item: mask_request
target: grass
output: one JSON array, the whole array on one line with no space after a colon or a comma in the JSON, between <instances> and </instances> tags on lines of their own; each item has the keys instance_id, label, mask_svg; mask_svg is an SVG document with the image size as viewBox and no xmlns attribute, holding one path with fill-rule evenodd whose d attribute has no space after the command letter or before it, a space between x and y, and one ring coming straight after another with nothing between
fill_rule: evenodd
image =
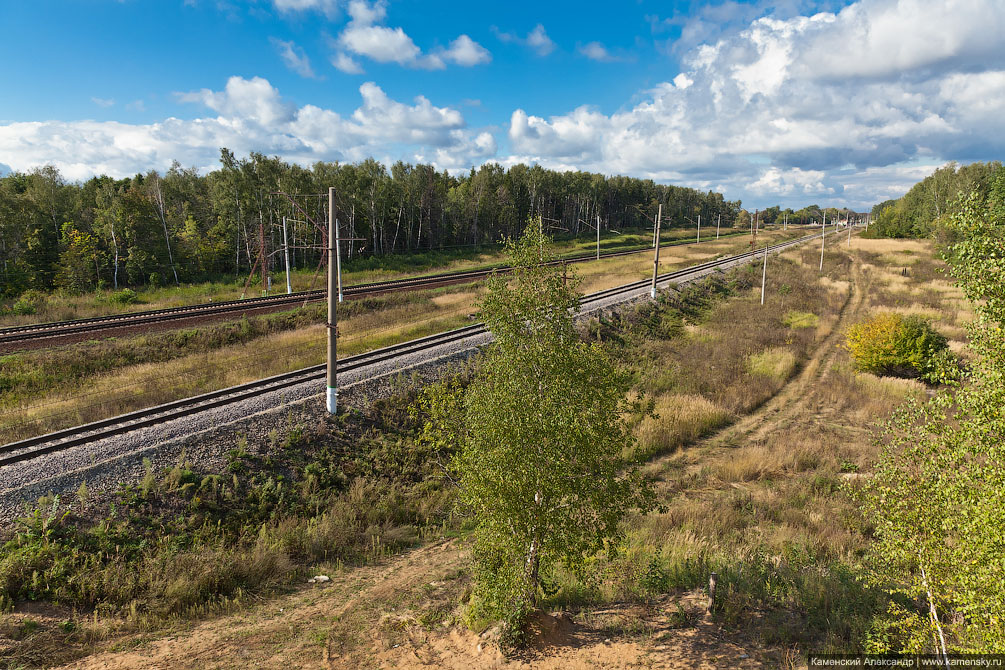
<instances>
[{"instance_id":1,"label":"grass","mask_svg":"<svg viewBox=\"0 0 1005 670\"><path fill-rule=\"evenodd\" d=\"M656 416L633 416L640 443L625 459L647 461L646 471L657 480L662 507L657 513L630 518L619 551L598 557L579 576L558 569L546 579L556 590L544 604L584 610L627 602L655 603L679 614L679 626L695 625L686 603L702 590L711 571L720 574L715 621L727 631L746 631L762 645L813 650L862 650L886 602L856 579L857 560L870 538L847 491L869 473L876 451L869 429L899 401L925 392L919 383L855 374L843 349L819 348L846 308L866 312L910 296L922 279L890 291L879 265L855 279L863 301L845 304L855 256L876 260L855 248L828 256L822 282L811 253L794 250L772 264L767 305L760 306L754 268L675 293L584 328L584 335L603 342L637 376L636 392L652 397ZM400 397L347 420L293 430L262 456L249 455L244 445L236 445L230 473L197 473L181 465L123 490L113 514L98 502L48 525L33 516L21 532L34 564L9 544L2 561L18 555L17 571L1 561L9 595L50 599L79 608L82 628L93 610L113 613L128 625L156 626L163 616L187 617L236 607L332 561L348 565L431 534L462 529L463 519L449 514L451 492L436 471L436 454L425 453L412 439L417 426L404 412L408 397ZM744 416L773 396L792 375L816 362L816 372L760 423L744 424ZM48 624L15 646L23 659L38 651L31 641L46 638L68 657L86 648ZM49 560L39 548L55 548L57 558L85 546L96 562L79 582L69 578L80 565ZM412 617L429 629L448 617L445 602ZM381 629L385 638L405 641L404 622L389 616ZM779 327L790 313L814 314L819 326ZM123 579L126 560L143 568L133 582ZM915 276L924 277L939 264L922 257ZM324 644L352 648L361 642L328 638ZM160 555L182 556L175 566L147 558ZM725 422L737 422L710 441L701 441ZM234 555L255 569L248 574L232 566ZM635 631L630 621L612 635Z\"/></svg>"},{"instance_id":2,"label":"grass","mask_svg":"<svg viewBox=\"0 0 1005 670\"><path fill-rule=\"evenodd\" d=\"M915 263L905 282L891 289L886 279L899 275L899 268L888 268L872 251L836 249L826 256L824 277L817 272L819 257L811 250L794 250L769 273L768 305L761 309L758 293L741 271L728 292L736 296L724 301L703 302L686 296L674 319L652 314L636 320L618 336L595 327L595 335L628 355L627 364L638 372L637 390L655 397L656 416L638 420L639 448L628 456L637 460L659 455L646 469L657 479L663 510L625 523L625 541L616 554L597 561L586 575L558 574L558 592L551 601L586 609L618 602L659 600L661 607L673 609L704 589L711 571L720 574L715 619L727 628L756 636L760 644L819 651L861 651L873 635L881 635L886 598L858 581L858 559L869 542L869 529L863 524L847 491L869 473L876 454L871 427L903 400L925 395L923 384L854 373L843 349L826 349L806 388L793 393L759 424L739 423L706 443L700 440L724 422L737 421L772 396L805 364L832 331L845 304L854 257L873 267L856 281L865 298L854 307L860 314L905 302L938 272L930 247L909 242ZM944 284L930 297L932 310L953 302L955 290ZM941 318L957 322L953 309L940 311ZM884 241L883 254L897 248Z\"/></svg>"},{"instance_id":3,"label":"grass","mask_svg":"<svg viewBox=\"0 0 1005 670\"><path fill-rule=\"evenodd\" d=\"M204 327L121 338L104 339L58 348L18 353L0 358L0 409L0 441L8 442L324 362L324 306L312 305L305 308ZM481 283L423 291L412 291L350 301L339 304L339 356L349 356L472 323L468 316L476 312ZM652 273L648 254L578 264L574 270L582 279L582 291L589 292L629 282ZM664 255L661 271L695 263L707 257L742 250L746 240L727 239L680 248L678 257Z\"/></svg>"},{"instance_id":4,"label":"grass","mask_svg":"<svg viewBox=\"0 0 1005 670\"><path fill-rule=\"evenodd\" d=\"M26 600L67 607L68 625L48 625L42 635L3 632L9 618L0 619L0 632L15 641L13 658L34 666L60 663L86 653L91 644L114 633L148 630L195 617L234 610L311 574L337 574L343 567L371 562L415 544L430 527L438 533L449 523L452 494L434 465L440 455L410 442L416 426L406 410L415 390L402 387L400 397L374 404L367 412L333 419L311 427L296 425L249 453L239 439L226 473L200 472L181 459L176 466L156 473L150 467L143 478L100 500L41 500L33 513L0 535L0 612ZM92 630L100 618L106 621L104 631Z\"/></svg>"},{"instance_id":5,"label":"grass","mask_svg":"<svg viewBox=\"0 0 1005 670\"><path fill-rule=\"evenodd\" d=\"M30 314L18 314L11 311L11 305L0 303L0 327L86 318L103 315L240 299L243 295L254 297L262 295L260 280L256 276L246 290L247 274L212 281L183 284L179 286L142 287L134 289L135 300L120 300L123 292L106 289L83 295L71 295L54 292L40 295L41 299ZM477 249L435 250L406 254L345 259L342 265L344 285L390 280L421 274L481 269L504 263L504 256L500 245L488 245ZM623 233L604 236L600 243L603 252L645 247L651 243L651 232L627 230ZM324 276L318 274L315 267L291 271L291 284L294 291L324 288ZM557 242L556 251L565 256L581 255L595 250L595 240L564 239ZM692 239L690 231L672 228L661 235L665 244ZM273 274L272 294L283 293L285 288L285 272L278 271ZM723 233L724 238L742 237L744 232L726 228Z\"/></svg>"}]
</instances>

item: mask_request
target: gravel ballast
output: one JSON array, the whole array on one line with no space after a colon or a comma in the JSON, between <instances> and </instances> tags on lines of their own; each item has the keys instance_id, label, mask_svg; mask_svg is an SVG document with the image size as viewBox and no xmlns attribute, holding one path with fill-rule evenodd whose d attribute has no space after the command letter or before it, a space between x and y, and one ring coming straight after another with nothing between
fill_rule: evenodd
<instances>
[{"instance_id":1,"label":"gravel ballast","mask_svg":"<svg viewBox=\"0 0 1005 670\"><path fill-rule=\"evenodd\" d=\"M26 503L32 504L42 496L57 494L68 497L85 481L89 491L98 494L115 490L124 482L137 482L145 473L145 458L157 470L174 465L182 459L207 470L226 468L227 451L235 448L238 436L246 436L249 452L266 447L271 431L288 429L295 425L313 425L324 418L324 381L313 380L280 390L265 392L254 398L72 448L0 468L0 522L6 522L22 514ZM463 363L492 338L490 334L482 333L386 361L377 362L338 375L340 405L361 408L376 398L390 396L395 384L405 377L411 383L426 384L438 378L450 365ZM635 302L649 298L650 286L646 286L623 293L586 301L579 318L590 318L621 309ZM746 258L712 269L705 269L659 282L662 289L671 283L683 285L752 261Z\"/></svg>"}]
</instances>

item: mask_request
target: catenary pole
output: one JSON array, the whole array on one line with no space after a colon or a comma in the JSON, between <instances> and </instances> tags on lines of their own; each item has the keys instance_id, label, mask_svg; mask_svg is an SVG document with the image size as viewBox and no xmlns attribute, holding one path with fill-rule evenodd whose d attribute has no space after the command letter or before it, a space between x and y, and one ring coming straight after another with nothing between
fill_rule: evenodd
<instances>
[{"instance_id":1,"label":"catenary pole","mask_svg":"<svg viewBox=\"0 0 1005 670\"><path fill-rule=\"evenodd\" d=\"M761 305L764 305L765 298L766 276L766 265L768 253L768 248L767 243L764 249L764 255L762 269L762 276L761 299Z\"/></svg>"},{"instance_id":2,"label":"catenary pole","mask_svg":"<svg viewBox=\"0 0 1005 670\"><path fill-rule=\"evenodd\" d=\"M696 244L700 244L700 231L701 215L699 214L697 218L697 231Z\"/></svg>"},{"instance_id":3,"label":"catenary pole","mask_svg":"<svg viewBox=\"0 0 1005 670\"><path fill-rule=\"evenodd\" d=\"M826 213L824 211L822 221L821 246L821 250L819 270L822 274L823 263L824 257L825 239L826 231Z\"/></svg>"},{"instance_id":4,"label":"catenary pole","mask_svg":"<svg viewBox=\"0 0 1005 670\"><path fill-rule=\"evenodd\" d=\"M597 235L596 258L599 262L600 258L600 228L601 224L599 215L596 216Z\"/></svg>"},{"instance_id":5,"label":"catenary pole","mask_svg":"<svg viewBox=\"0 0 1005 670\"><path fill-rule=\"evenodd\" d=\"M286 272L287 293L290 294L292 293L289 251L287 227L287 217L283 216L283 223L284 247L285 266Z\"/></svg>"},{"instance_id":6,"label":"catenary pole","mask_svg":"<svg viewBox=\"0 0 1005 670\"><path fill-rule=\"evenodd\" d=\"M327 337L327 374L326 405L328 413L334 415L337 410L337 362L336 358L337 350L337 318L336 314L337 298L337 289L335 249L336 235L334 210L335 206L335 187L329 187L328 256L328 290L327 294L328 310Z\"/></svg>"},{"instance_id":7,"label":"catenary pole","mask_svg":"<svg viewBox=\"0 0 1005 670\"><path fill-rule=\"evenodd\" d=\"M659 245L658 243L660 230L662 206L660 203L655 224L656 232L656 238L657 242L654 253L654 266L651 290L651 296L654 300L656 298L657 280L659 265Z\"/></svg>"},{"instance_id":8,"label":"catenary pole","mask_svg":"<svg viewBox=\"0 0 1005 670\"><path fill-rule=\"evenodd\" d=\"M343 296L341 270L340 239L339 238L339 222L336 217L334 229L335 231L335 236L333 239L335 246L336 272L337 276L338 301L340 304L343 300Z\"/></svg>"},{"instance_id":9,"label":"catenary pole","mask_svg":"<svg viewBox=\"0 0 1005 670\"><path fill-rule=\"evenodd\" d=\"M719 234L721 222L721 213L719 213L717 219L716 239L718 240L719 238Z\"/></svg>"}]
</instances>

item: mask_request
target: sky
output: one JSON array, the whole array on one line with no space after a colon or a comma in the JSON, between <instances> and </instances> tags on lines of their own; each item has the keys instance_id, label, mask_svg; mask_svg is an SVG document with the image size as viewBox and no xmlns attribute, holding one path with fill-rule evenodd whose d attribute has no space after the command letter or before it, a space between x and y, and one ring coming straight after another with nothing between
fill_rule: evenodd
<instances>
[{"instance_id":1,"label":"sky","mask_svg":"<svg viewBox=\"0 0 1005 670\"><path fill-rule=\"evenodd\" d=\"M220 146L242 155L256 151L306 165L319 161L425 162L458 174L485 163L537 163L547 168L632 176L722 193L750 208L815 204L862 209L896 196L946 162L1001 160L1005 155L1005 0L763 0L711 2L627 0L620 2L438 2L411 0L0 0L0 174L54 164L69 181L101 174L123 177L180 163L206 172L218 167Z\"/></svg>"}]
</instances>

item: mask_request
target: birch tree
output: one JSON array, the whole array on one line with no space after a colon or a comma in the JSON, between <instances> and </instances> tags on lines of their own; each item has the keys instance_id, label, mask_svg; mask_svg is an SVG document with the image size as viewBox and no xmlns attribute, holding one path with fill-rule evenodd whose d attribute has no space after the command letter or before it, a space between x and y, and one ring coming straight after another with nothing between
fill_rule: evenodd
<instances>
[{"instance_id":1,"label":"birch tree","mask_svg":"<svg viewBox=\"0 0 1005 670\"><path fill-rule=\"evenodd\" d=\"M462 432L454 431L461 443L453 465L459 477L462 503L472 512L477 524L474 549L475 579L473 614L479 618L502 619L510 641L518 637L527 613L539 603L542 571L560 563L577 572L586 558L619 538L619 523L628 511L648 503L648 491L635 469L626 469L620 456L633 440L622 418L630 382L601 349L578 340L572 317L578 303L575 282L568 282L559 269L539 265L540 249L548 244L536 221L531 221L521 239L506 244L515 273L491 277L480 313L496 340L482 359L464 400Z\"/></svg>"}]
</instances>

